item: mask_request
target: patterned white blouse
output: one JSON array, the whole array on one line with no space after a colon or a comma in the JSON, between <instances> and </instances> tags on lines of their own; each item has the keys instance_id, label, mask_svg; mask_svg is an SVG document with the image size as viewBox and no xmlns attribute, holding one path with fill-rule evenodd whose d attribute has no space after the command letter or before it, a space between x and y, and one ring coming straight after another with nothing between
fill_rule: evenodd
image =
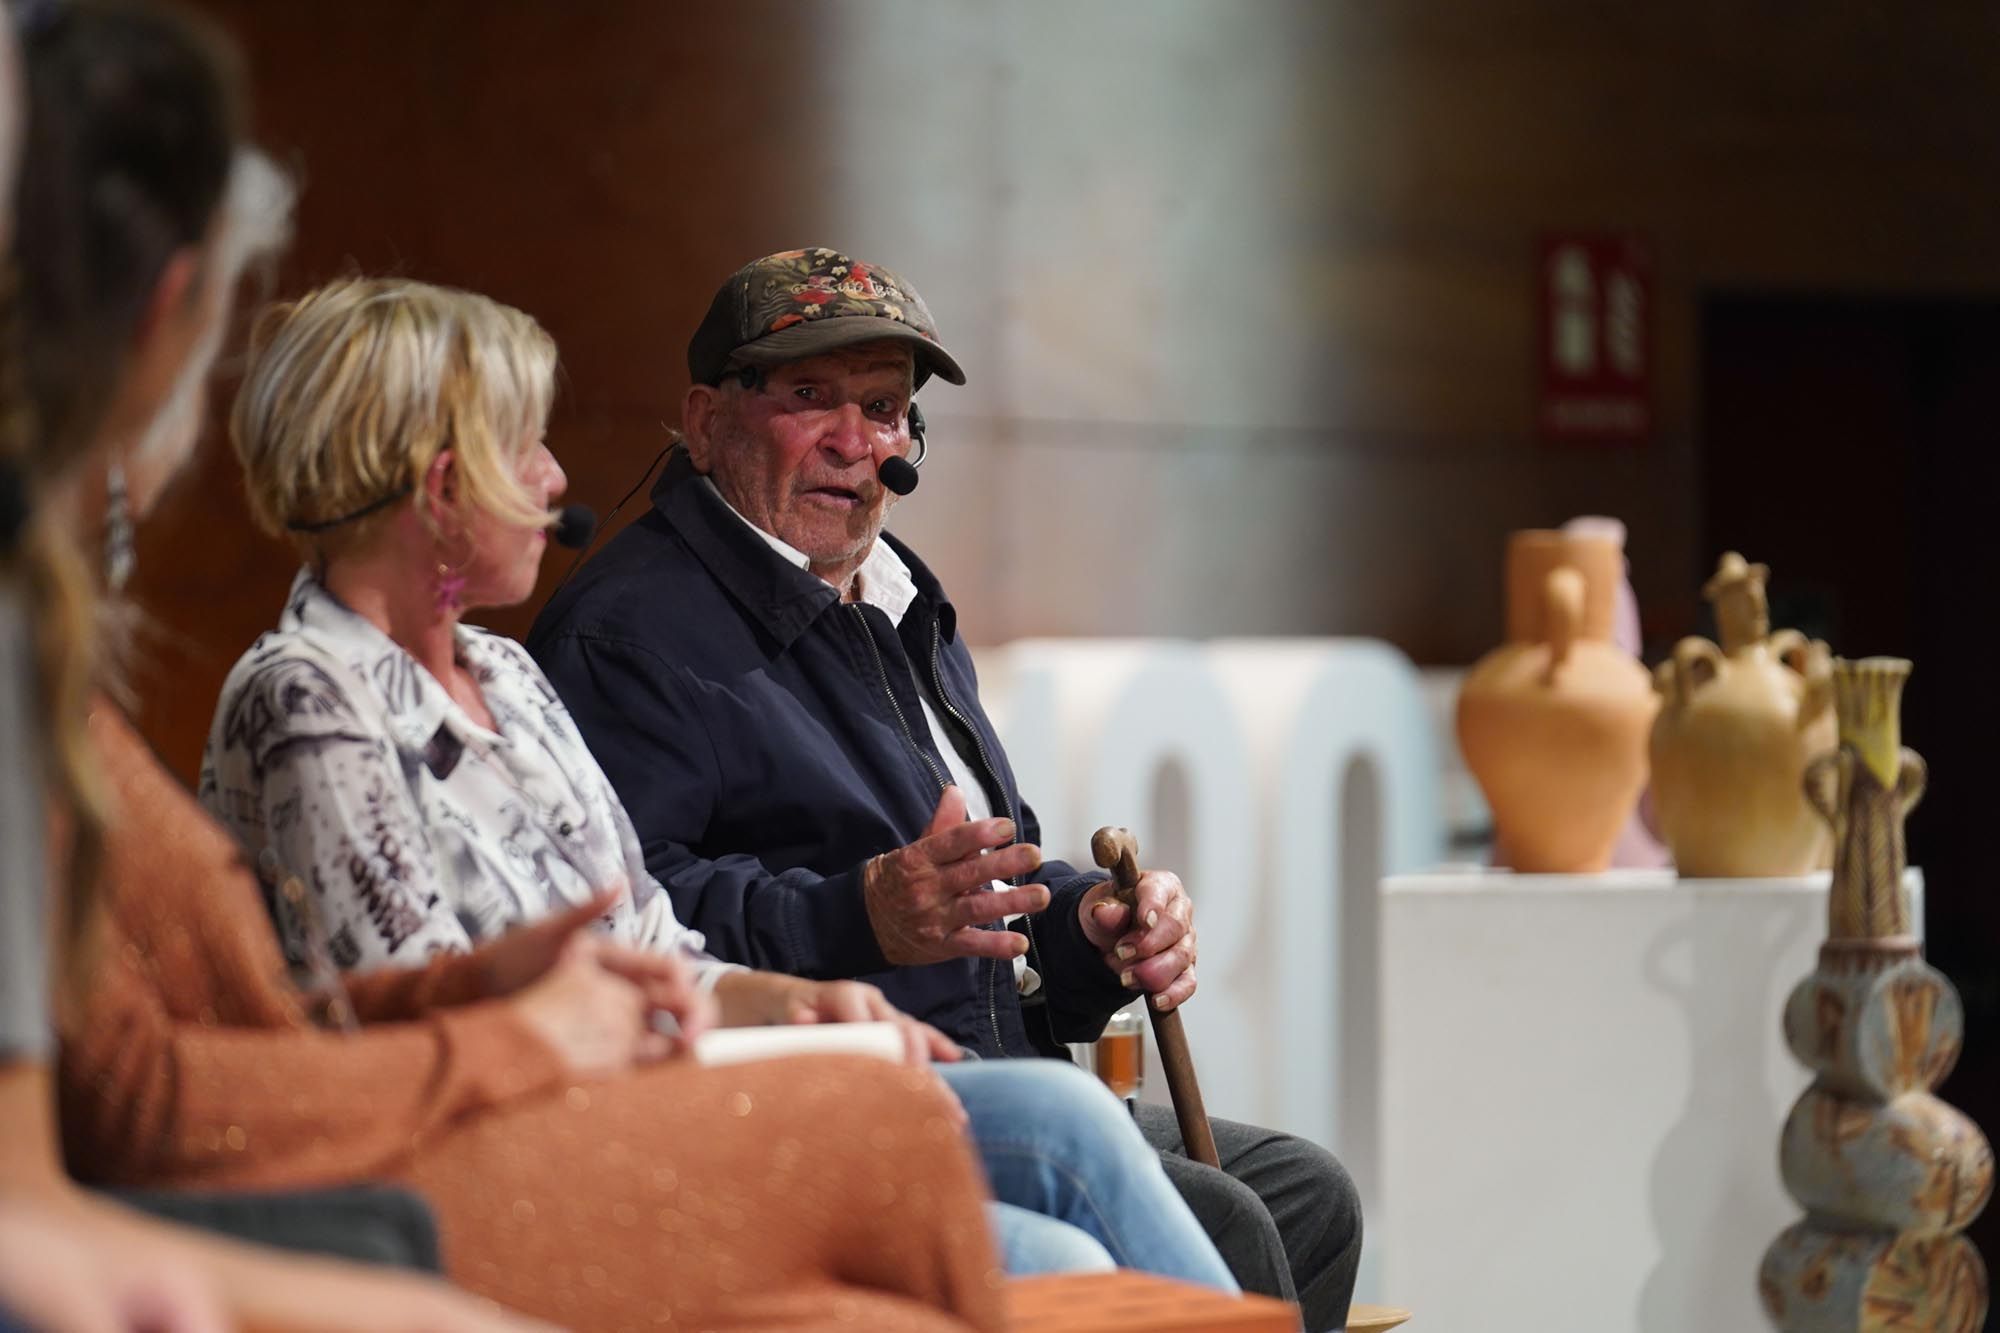
<instances>
[{"instance_id":1,"label":"patterned white blouse","mask_svg":"<svg viewBox=\"0 0 2000 1333\"><path fill-rule=\"evenodd\" d=\"M435 678L375 625L345 607L306 571L299 572L276 632L266 632L232 669L221 695L205 751L199 791L203 804L245 843L268 884L295 875L309 891L311 921L272 895L280 932L294 962L326 957L343 970L381 965L420 966L438 952L458 951L611 887L626 890L603 923L609 934L641 948L687 954L705 984L730 967L703 953L703 936L678 922L665 889L648 873L631 821L556 693L521 644L468 625L456 630L456 656L478 683L498 731L475 724Z\"/></svg>"}]
</instances>

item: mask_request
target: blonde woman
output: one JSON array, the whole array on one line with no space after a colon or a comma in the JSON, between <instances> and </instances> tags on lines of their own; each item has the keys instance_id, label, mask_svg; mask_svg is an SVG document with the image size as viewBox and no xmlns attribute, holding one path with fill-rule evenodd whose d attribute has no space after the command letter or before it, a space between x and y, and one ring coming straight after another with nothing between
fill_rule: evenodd
<instances>
[{"instance_id":1,"label":"blonde woman","mask_svg":"<svg viewBox=\"0 0 2000 1333\"><path fill-rule=\"evenodd\" d=\"M562 473L541 437L556 367L553 342L528 316L474 294L403 280L349 280L272 310L260 323L232 429L254 515L266 530L290 536L305 561L276 630L262 637L230 673L211 730L201 796L278 881L295 877L303 891L275 896L295 962L313 970L435 966L552 914L601 912L604 944L628 976L683 963L726 1026L872 1018L902 1023L913 1063L932 1058L962 1102L1000 1201L992 1212L1011 1271L1040 1273L1127 1265L1229 1287L1228 1272L1116 1100L1082 1071L1053 1062L968 1062L935 1030L897 1014L872 985L818 981L724 965L709 957L650 872L627 815L556 694L520 644L464 624L468 609L519 603L532 591Z\"/></svg>"}]
</instances>

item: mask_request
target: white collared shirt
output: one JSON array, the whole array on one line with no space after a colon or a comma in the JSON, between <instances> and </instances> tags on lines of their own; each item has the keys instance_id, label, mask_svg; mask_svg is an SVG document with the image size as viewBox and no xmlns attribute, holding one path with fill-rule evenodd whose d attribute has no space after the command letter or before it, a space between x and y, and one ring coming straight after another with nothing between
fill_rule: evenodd
<instances>
[{"instance_id":1,"label":"white collared shirt","mask_svg":"<svg viewBox=\"0 0 2000 1333\"><path fill-rule=\"evenodd\" d=\"M417 966L439 952L457 952L614 887L624 891L602 923L607 932L632 946L687 955L705 984L732 967L703 953L704 936L678 923L668 893L649 873L628 816L554 690L520 643L485 630L460 625L454 634L457 659L477 682L495 728L475 723L434 677L373 623L350 610L301 570L277 630L264 634L236 665L224 686L205 752L200 791L202 802L244 842L267 877L296 875L311 891L316 924L280 908L280 930L294 959L324 951L341 970L380 965Z\"/></svg>"},{"instance_id":2,"label":"white collared shirt","mask_svg":"<svg viewBox=\"0 0 2000 1333\"><path fill-rule=\"evenodd\" d=\"M918 594L908 567L887 543L877 538L856 574L855 595L857 601L882 609L894 626L900 624ZM935 749L943 757L952 780L965 798L968 820L977 821L993 816L990 800L975 765L961 751L928 695L919 687L918 698ZM748 520L725 499L709 477L699 478L733 514L787 562L802 570L811 570L809 556ZM1022 995L1033 995L1040 987L1040 978L1023 957L1014 959L1017 987ZM994 879L988 885L995 890L1009 887Z\"/></svg>"}]
</instances>

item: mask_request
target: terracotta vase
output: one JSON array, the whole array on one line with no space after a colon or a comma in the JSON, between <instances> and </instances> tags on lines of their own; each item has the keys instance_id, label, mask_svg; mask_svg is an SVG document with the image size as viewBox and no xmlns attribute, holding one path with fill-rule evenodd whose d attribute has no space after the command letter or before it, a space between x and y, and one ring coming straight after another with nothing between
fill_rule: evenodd
<instances>
[{"instance_id":1,"label":"terracotta vase","mask_svg":"<svg viewBox=\"0 0 2000 1333\"><path fill-rule=\"evenodd\" d=\"M1610 868L1659 868L1671 865L1671 854L1659 834L1647 791L1643 790L1633 815L1625 822L1613 847ZM1629 561L1621 560L1621 577L1614 592L1613 623L1610 637L1613 644L1636 657L1641 655L1643 642L1638 604L1631 582ZM1579 537L1602 536L1612 541L1623 554L1627 535L1625 523L1614 518L1593 515L1574 518L1562 525L1565 536Z\"/></svg>"},{"instance_id":2,"label":"terracotta vase","mask_svg":"<svg viewBox=\"0 0 2000 1333\"><path fill-rule=\"evenodd\" d=\"M1621 828L1631 815L1647 775L1646 740L1658 703L1645 668L1611 642L1614 591L1622 577L1622 551L1609 540L1545 531L1514 533L1507 552L1508 642L1481 659L1467 676L1458 700L1457 733L1466 763L1482 789L1496 822L1496 861L1524 872L1596 872L1606 868Z\"/></svg>"},{"instance_id":3,"label":"terracotta vase","mask_svg":"<svg viewBox=\"0 0 2000 1333\"><path fill-rule=\"evenodd\" d=\"M1817 1076L1787 1117L1780 1139L1780 1177L1806 1215L1769 1245L1758 1276L1761 1301L1774 1326L1789 1333L1975 1333L1985 1322L1989 1291L1983 1262L1961 1232L1987 1204L1993 1187L1993 1154L1976 1124L1930 1092L1948 1075L1961 1049L1964 1010L1952 983L1925 962L1911 927L1903 885L1905 816L1924 791L1925 769L1920 757L1900 745L1898 706L1910 663L1895 658L1833 664L1840 748L1809 763L1805 792L1833 829L1836 846L1828 925L1817 968L1792 990L1782 1025L1788 1048Z\"/></svg>"},{"instance_id":4,"label":"terracotta vase","mask_svg":"<svg viewBox=\"0 0 2000 1333\"><path fill-rule=\"evenodd\" d=\"M1716 611L1720 645L1698 637L1683 639L1654 675L1664 704L1652 730L1650 749L1654 811L1681 875L1688 877L1794 876L1827 866L1832 844L1828 827L1807 803L1802 785L1807 763L1837 745L1828 648L1793 629L1770 633L1765 587L1769 571L1731 551L1702 591Z\"/></svg>"}]
</instances>

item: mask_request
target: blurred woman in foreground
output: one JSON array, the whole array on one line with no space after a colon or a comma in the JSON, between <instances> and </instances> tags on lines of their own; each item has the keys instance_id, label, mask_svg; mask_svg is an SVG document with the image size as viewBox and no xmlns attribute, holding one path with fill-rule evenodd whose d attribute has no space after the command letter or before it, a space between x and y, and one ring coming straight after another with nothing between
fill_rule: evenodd
<instances>
[{"instance_id":1,"label":"blurred woman in foreground","mask_svg":"<svg viewBox=\"0 0 2000 1333\"><path fill-rule=\"evenodd\" d=\"M148 1219L78 1190L64 1173L56 1137L51 1072L53 998L69 1003L90 984L95 866L101 859L104 810L84 728L84 702L96 679L94 595L76 540L94 473L100 490L110 440L133 443L169 400L195 406L237 270L283 223L285 194L268 165L240 151L220 59L194 31L150 8L81 3L33 6L23 36L33 91L21 234L14 236L14 170L22 110L13 11L0 26L0 183L9 201L0 230L0 560L0 858L0 1325L59 1330L143 1329L203 1333L227 1327L441 1329L496 1333L527 1325L433 1281L233 1244ZM106 312L91 295L126 293L122 319L53 324L47 318L68 300ZM165 445L131 456L138 466L174 463ZM33 311L40 319L31 374L25 330ZM51 816L59 835L44 849Z\"/></svg>"}]
</instances>

